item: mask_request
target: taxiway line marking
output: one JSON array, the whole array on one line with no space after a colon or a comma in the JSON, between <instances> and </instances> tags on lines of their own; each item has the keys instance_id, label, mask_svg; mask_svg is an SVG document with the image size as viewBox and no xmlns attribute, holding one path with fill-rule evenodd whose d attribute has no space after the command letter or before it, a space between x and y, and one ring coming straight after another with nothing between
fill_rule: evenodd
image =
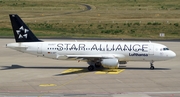
<instances>
[{"instance_id":1,"label":"taxiway line marking","mask_svg":"<svg viewBox=\"0 0 180 97\"><path fill-rule=\"evenodd\" d=\"M62 72L64 75L64 73L68 73L77 72L82 70L84 69L68 69Z\"/></svg>"},{"instance_id":2,"label":"taxiway line marking","mask_svg":"<svg viewBox=\"0 0 180 97\"><path fill-rule=\"evenodd\" d=\"M43 87L47 87L58 86L55 84L41 84L38 86Z\"/></svg>"},{"instance_id":3,"label":"taxiway line marking","mask_svg":"<svg viewBox=\"0 0 180 97\"><path fill-rule=\"evenodd\" d=\"M65 86L75 81L80 79L85 76L85 74L81 74L81 75L72 79L71 79L68 81L62 84L57 86L57 88L59 88L63 86ZM44 94L45 93L41 94L37 97L42 97ZM71 70L70 69L70 71L71 71Z\"/></svg>"},{"instance_id":4,"label":"taxiway line marking","mask_svg":"<svg viewBox=\"0 0 180 97\"><path fill-rule=\"evenodd\" d=\"M118 74L124 71L126 69L108 69L104 70L95 72L95 74ZM82 70L84 69L68 69L64 71L63 70L62 74L70 73L74 73L73 72L75 73L78 72L83 72L81 73L86 72Z\"/></svg>"},{"instance_id":5,"label":"taxiway line marking","mask_svg":"<svg viewBox=\"0 0 180 97\"><path fill-rule=\"evenodd\" d=\"M124 71L124 69L111 69L109 70L102 71L98 71L94 74L118 74Z\"/></svg>"}]
</instances>

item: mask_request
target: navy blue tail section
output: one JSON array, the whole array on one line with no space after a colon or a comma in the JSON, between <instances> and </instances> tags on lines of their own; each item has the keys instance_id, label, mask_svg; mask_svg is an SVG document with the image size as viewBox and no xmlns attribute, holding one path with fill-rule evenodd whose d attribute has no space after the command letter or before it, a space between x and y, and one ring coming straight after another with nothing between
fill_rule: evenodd
<instances>
[{"instance_id":1,"label":"navy blue tail section","mask_svg":"<svg viewBox=\"0 0 180 97\"><path fill-rule=\"evenodd\" d=\"M12 26L14 35L16 42L40 42L42 41L38 39L33 33L26 25L21 19L18 15L14 14L10 14L9 16L11 21Z\"/></svg>"}]
</instances>

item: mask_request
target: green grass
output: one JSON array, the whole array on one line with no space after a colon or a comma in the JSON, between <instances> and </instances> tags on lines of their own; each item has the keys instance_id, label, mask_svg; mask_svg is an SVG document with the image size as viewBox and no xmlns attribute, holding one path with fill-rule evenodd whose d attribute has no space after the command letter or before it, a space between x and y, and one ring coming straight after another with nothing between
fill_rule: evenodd
<instances>
[{"instance_id":1,"label":"green grass","mask_svg":"<svg viewBox=\"0 0 180 97\"><path fill-rule=\"evenodd\" d=\"M71 37L82 38L87 37L92 38L96 37L97 38L131 38L146 39L144 38L153 39L180 39L180 16L179 12L180 8L180 1L176 0L72 0L12 0L0 0L0 13L1 11L0 20L0 36L12 37L13 35L11 28L11 25L9 19L8 14L15 13L19 15L25 22L34 33L39 37ZM81 4L88 4L93 8L89 11L82 12L80 11L86 10L86 7ZM165 38L159 38L159 33L165 33Z\"/></svg>"}]
</instances>

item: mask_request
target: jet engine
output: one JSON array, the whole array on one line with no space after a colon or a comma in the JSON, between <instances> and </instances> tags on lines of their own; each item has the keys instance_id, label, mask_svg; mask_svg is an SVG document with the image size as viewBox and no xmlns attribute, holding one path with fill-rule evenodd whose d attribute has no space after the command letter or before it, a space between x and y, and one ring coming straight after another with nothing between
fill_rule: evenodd
<instances>
[{"instance_id":1,"label":"jet engine","mask_svg":"<svg viewBox=\"0 0 180 97\"><path fill-rule=\"evenodd\" d=\"M102 59L101 63L103 67L108 68L118 68L119 66L119 64L118 59L114 58L112 59Z\"/></svg>"}]
</instances>

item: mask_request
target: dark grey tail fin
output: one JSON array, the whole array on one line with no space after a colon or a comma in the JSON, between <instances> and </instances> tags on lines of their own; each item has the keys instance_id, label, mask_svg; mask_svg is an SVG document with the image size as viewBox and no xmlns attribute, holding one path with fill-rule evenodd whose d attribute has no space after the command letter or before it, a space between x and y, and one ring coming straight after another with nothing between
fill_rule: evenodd
<instances>
[{"instance_id":1,"label":"dark grey tail fin","mask_svg":"<svg viewBox=\"0 0 180 97\"><path fill-rule=\"evenodd\" d=\"M9 16L11 21L12 26L14 35L16 42L39 42L42 41L38 39L26 25L21 19L18 15L14 14L10 14Z\"/></svg>"}]
</instances>

